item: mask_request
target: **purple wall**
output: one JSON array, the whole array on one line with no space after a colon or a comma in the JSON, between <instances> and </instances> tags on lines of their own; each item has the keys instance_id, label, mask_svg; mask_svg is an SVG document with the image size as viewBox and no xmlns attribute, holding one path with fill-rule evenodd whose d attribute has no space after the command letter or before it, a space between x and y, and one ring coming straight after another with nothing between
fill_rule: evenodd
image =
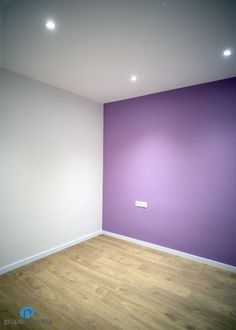
<instances>
[{"instance_id":1,"label":"purple wall","mask_svg":"<svg viewBox=\"0 0 236 330\"><path fill-rule=\"evenodd\" d=\"M229 264L236 266L236 78L229 79L181 89L105 104L104 117L104 186L103 229L109 231ZM141 209L134 206L135 200L148 201L148 209Z\"/></svg>"}]
</instances>

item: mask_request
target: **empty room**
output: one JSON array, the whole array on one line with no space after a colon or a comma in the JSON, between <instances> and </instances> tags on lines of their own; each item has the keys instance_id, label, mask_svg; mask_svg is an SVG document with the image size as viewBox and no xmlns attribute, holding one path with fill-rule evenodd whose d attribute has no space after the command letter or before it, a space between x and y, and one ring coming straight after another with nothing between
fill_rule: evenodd
<instances>
[{"instance_id":1,"label":"empty room","mask_svg":"<svg viewBox=\"0 0 236 330\"><path fill-rule=\"evenodd\" d=\"M0 0L0 329L65 330L236 330L236 0Z\"/></svg>"}]
</instances>

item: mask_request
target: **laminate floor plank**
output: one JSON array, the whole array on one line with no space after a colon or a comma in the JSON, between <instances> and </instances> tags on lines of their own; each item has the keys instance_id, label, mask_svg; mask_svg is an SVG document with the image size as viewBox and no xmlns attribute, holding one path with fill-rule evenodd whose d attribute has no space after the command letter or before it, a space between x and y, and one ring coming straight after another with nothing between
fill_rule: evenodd
<instances>
[{"instance_id":1,"label":"laminate floor plank","mask_svg":"<svg viewBox=\"0 0 236 330\"><path fill-rule=\"evenodd\" d=\"M23 324L17 326L0 324L0 329L28 329L87 330L91 329L110 330L122 329L127 330L139 329L162 330L236 330L236 274L199 263L111 237L102 235L10 272L0 277L0 321L19 319L19 310L26 305L32 306L35 310L35 316L31 319L46 319L51 320L51 324L33 324L26 320Z\"/></svg>"}]
</instances>

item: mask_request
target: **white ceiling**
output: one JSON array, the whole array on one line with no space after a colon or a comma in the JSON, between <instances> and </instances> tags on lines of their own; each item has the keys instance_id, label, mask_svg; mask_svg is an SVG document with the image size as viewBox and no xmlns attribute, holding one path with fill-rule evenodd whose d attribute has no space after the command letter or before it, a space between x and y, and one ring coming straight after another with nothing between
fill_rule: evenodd
<instances>
[{"instance_id":1,"label":"white ceiling","mask_svg":"<svg viewBox=\"0 0 236 330\"><path fill-rule=\"evenodd\" d=\"M14 0L2 11L2 61L3 67L12 71L104 103L108 102L215 80L236 76L236 0L85 0ZM57 25L56 31L47 31L44 25L47 18L53 18ZM229 58L223 58L222 51L226 48L231 48L234 52ZM130 80L131 74L136 74L138 79L133 84Z\"/></svg>"}]
</instances>

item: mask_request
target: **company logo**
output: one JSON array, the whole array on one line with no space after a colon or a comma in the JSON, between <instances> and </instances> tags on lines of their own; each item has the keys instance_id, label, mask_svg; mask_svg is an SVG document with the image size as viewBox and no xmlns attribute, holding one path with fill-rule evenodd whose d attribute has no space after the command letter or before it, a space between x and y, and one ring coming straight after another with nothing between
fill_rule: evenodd
<instances>
[{"instance_id":1,"label":"company logo","mask_svg":"<svg viewBox=\"0 0 236 330\"><path fill-rule=\"evenodd\" d=\"M27 306L24 307L20 309L20 314L19 312L20 318L18 319L5 319L1 320L0 318L0 329L2 329L1 324L4 324L4 326L12 325L17 326L23 325L25 324L32 325L31 329L35 328L33 326L34 324L43 325L50 325L52 324L52 320L48 319L44 319L32 318L34 316L35 312L34 308L31 308L33 307L27 305Z\"/></svg>"},{"instance_id":2,"label":"company logo","mask_svg":"<svg viewBox=\"0 0 236 330\"><path fill-rule=\"evenodd\" d=\"M33 315L34 317L34 310L33 308L29 306L26 306L20 310L20 314L21 318L26 319L28 319L32 317Z\"/></svg>"}]
</instances>

